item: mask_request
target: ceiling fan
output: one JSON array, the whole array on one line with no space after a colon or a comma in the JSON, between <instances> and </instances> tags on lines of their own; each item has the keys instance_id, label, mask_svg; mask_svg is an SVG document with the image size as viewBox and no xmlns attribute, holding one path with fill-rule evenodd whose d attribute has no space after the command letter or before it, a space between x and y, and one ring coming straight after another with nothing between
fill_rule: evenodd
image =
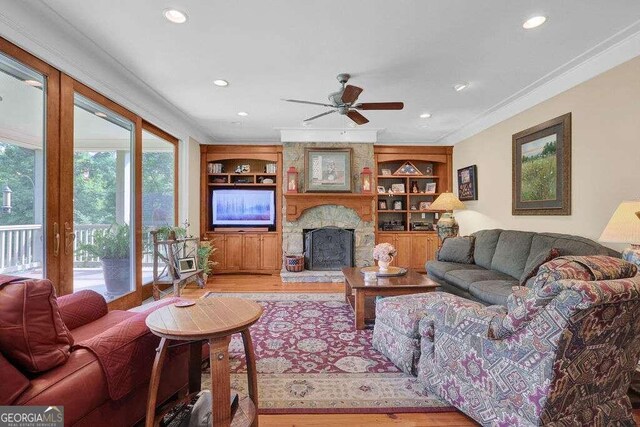
<instances>
[{"instance_id":1,"label":"ceiling fan","mask_svg":"<svg viewBox=\"0 0 640 427\"><path fill-rule=\"evenodd\" d=\"M333 109L304 120L304 122L309 122L323 116L337 112L342 115L345 115L358 125L366 124L370 121L357 110L402 110L404 106L403 102L356 103L356 102L363 89L358 87L346 84L351 76L345 73L341 73L336 78L342 86L341 90L329 95L330 104L291 99L283 99L284 101L304 104L317 105L331 108Z\"/></svg>"}]
</instances>

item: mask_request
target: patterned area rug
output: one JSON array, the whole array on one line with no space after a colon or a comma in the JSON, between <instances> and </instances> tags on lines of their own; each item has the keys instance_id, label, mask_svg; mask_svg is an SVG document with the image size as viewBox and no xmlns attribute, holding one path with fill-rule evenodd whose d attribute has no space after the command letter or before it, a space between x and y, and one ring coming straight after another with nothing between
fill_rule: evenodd
<instances>
[{"instance_id":1,"label":"patterned area rug","mask_svg":"<svg viewBox=\"0 0 640 427\"><path fill-rule=\"evenodd\" d=\"M372 330L355 331L353 311L345 302L343 294L209 293L203 297L227 296L252 299L259 302L265 309L263 316L251 329L257 362L259 397L259 413L264 414L307 413L375 413L398 412L442 412L455 410L424 389L414 377L402 373L387 359L371 347ZM232 387L242 395L247 393L246 369L242 339L236 334L230 344ZM209 387L209 374L203 375L203 388Z\"/></svg>"}]
</instances>

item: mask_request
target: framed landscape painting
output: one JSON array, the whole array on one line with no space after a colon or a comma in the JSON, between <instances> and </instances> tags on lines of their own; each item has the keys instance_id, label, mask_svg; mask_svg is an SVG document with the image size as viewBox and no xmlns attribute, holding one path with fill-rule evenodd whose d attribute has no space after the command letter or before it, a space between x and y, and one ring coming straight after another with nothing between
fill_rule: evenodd
<instances>
[{"instance_id":1,"label":"framed landscape painting","mask_svg":"<svg viewBox=\"0 0 640 427\"><path fill-rule=\"evenodd\" d=\"M305 192L351 192L351 172L352 168L351 161L352 148L307 148L305 151Z\"/></svg>"},{"instance_id":2,"label":"framed landscape painting","mask_svg":"<svg viewBox=\"0 0 640 427\"><path fill-rule=\"evenodd\" d=\"M571 112L563 115L513 135L512 140L513 167L512 172L512 215L571 215Z\"/></svg>"},{"instance_id":3,"label":"framed landscape painting","mask_svg":"<svg viewBox=\"0 0 640 427\"><path fill-rule=\"evenodd\" d=\"M458 196L459 200L464 201L478 200L477 175L477 165L472 165L464 168L458 169Z\"/></svg>"}]
</instances>

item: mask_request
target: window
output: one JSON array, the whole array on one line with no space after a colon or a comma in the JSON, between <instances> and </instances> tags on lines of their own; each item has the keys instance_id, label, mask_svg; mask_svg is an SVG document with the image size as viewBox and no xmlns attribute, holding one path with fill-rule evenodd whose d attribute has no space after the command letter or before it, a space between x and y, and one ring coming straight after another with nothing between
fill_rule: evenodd
<instances>
[{"instance_id":1,"label":"window","mask_svg":"<svg viewBox=\"0 0 640 427\"><path fill-rule=\"evenodd\" d=\"M135 202L133 195L133 169L132 148L134 141L134 124L99 104L76 93L74 100L74 167L73 190L73 218L75 234L73 272L73 290L90 289L102 293L109 301L135 290L133 227L133 209Z\"/></svg>"},{"instance_id":2,"label":"window","mask_svg":"<svg viewBox=\"0 0 640 427\"><path fill-rule=\"evenodd\" d=\"M153 282L153 248L149 231L161 227L177 225L177 180L176 176L177 164L177 140L150 125L145 123L142 133L142 223L143 245L142 272L143 276L142 283L144 284Z\"/></svg>"}]
</instances>

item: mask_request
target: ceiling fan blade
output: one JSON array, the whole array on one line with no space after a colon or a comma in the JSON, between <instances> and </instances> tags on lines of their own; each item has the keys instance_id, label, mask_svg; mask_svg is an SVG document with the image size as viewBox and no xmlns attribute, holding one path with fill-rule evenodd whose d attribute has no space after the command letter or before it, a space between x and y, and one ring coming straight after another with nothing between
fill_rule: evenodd
<instances>
[{"instance_id":1,"label":"ceiling fan blade","mask_svg":"<svg viewBox=\"0 0 640 427\"><path fill-rule=\"evenodd\" d=\"M338 110L331 110L317 115L304 120L304 122L308 122L316 119L323 116L333 113L334 113Z\"/></svg>"},{"instance_id":2,"label":"ceiling fan blade","mask_svg":"<svg viewBox=\"0 0 640 427\"><path fill-rule=\"evenodd\" d=\"M363 116L363 115L358 112L354 110L349 110L346 115L357 124L360 125L366 124L370 121Z\"/></svg>"},{"instance_id":3,"label":"ceiling fan blade","mask_svg":"<svg viewBox=\"0 0 640 427\"><path fill-rule=\"evenodd\" d=\"M363 89L355 86L349 85L347 85L343 91L341 99L343 103L347 104L351 104L355 102L363 90Z\"/></svg>"},{"instance_id":4,"label":"ceiling fan blade","mask_svg":"<svg viewBox=\"0 0 640 427\"><path fill-rule=\"evenodd\" d=\"M380 103L363 103L359 104L354 107L360 110L402 110L404 106L404 102L384 102Z\"/></svg>"},{"instance_id":5,"label":"ceiling fan blade","mask_svg":"<svg viewBox=\"0 0 640 427\"><path fill-rule=\"evenodd\" d=\"M323 106L328 107L335 107L334 105L322 103L306 101L301 100L289 99L282 99L283 101L297 103L306 104Z\"/></svg>"}]
</instances>

